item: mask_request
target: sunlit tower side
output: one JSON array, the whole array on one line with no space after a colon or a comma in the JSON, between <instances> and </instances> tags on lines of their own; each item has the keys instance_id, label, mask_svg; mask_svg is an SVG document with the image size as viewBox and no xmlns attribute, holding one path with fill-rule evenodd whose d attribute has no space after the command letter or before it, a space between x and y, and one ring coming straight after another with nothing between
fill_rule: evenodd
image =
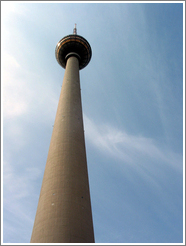
<instances>
[{"instance_id":1,"label":"sunlit tower side","mask_svg":"<svg viewBox=\"0 0 186 246\"><path fill-rule=\"evenodd\" d=\"M92 215L87 166L84 133L81 98L80 87L79 70L84 68L90 61L92 53L91 48L87 40L77 34L76 25L72 35L66 36L59 41L56 47L55 55L58 62L65 70L63 82L56 115L48 155L43 180L31 239L31 243L94 243L94 235Z\"/></svg>"}]
</instances>

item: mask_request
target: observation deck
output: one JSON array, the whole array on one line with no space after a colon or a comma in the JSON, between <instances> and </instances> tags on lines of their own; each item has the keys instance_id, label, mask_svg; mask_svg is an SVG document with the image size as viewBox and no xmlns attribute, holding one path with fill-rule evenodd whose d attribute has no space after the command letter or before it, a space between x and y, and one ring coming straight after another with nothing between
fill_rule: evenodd
<instances>
[{"instance_id":1,"label":"observation deck","mask_svg":"<svg viewBox=\"0 0 186 246\"><path fill-rule=\"evenodd\" d=\"M59 41L56 47L55 51L55 55L58 62L64 69L66 66L67 59L71 56L76 56L79 60L79 69L83 69L86 65L87 66L91 58L92 54L91 47L87 40L81 36L76 34L76 28L73 34L66 36Z\"/></svg>"}]
</instances>

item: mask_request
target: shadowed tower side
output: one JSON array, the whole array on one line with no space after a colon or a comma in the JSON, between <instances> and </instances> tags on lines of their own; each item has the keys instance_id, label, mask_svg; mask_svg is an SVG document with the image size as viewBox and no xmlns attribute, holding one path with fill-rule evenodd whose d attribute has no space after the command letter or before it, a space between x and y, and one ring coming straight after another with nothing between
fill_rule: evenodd
<instances>
[{"instance_id":1,"label":"shadowed tower side","mask_svg":"<svg viewBox=\"0 0 186 246\"><path fill-rule=\"evenodd\" d=\"M75 26L73 34L66 36L58 42L55 52L56 58L59 64L65 69L65 73L62 86L54 125L48 155L43 180L33 229L30 243L94 243L94 235L90 196L85 145L84 133L80 87L79 70L84 68L89 63L92 54L90 45L84 38L78 35Z\"/></svg>"}]
</instances>

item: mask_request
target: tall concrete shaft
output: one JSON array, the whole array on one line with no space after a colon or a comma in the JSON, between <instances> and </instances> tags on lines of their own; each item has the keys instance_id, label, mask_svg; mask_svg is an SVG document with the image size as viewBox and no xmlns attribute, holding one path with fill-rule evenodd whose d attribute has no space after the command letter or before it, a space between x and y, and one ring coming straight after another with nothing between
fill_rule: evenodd
<instances>
[{"instance_id":1,"label":"tall concrete shaft","mask_svg":"<svg viewBox=\"0 0 186 246\"><path fill-rule=\"evenodd\" d=\"M56 57L58 62L66 69L63 82L58 106L54 125L46 165L40 195L35 220L31 239L31 243L94 243L94 236L92 216L88 177L85 145L80 88L79 70L86 66L90 60L91 56L91 48L86 40L75 33L72 35L67 36L60 40L56 47Z\"/></svg>"}]
</instances>

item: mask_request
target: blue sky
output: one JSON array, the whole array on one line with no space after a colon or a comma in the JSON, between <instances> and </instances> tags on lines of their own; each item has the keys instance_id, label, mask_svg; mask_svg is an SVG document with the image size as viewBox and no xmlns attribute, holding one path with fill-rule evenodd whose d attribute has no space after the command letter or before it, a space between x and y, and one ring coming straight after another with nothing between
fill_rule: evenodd
<instances>
[{"instance_id":1,"label":"blue sky","mask_svg":"<svg viewBox=\"0 0 186 246\"><path fill-rule=\"evenodd\" d=\"M77 23L77 33L88 40L92 48L92 58L88 66L80 71L81 87L87 157L93 217L95 237L96 243L183 243L183 237L183 3L123 3L66 3L62 2L49 3L9 2L4 0L1 4L2 23L1 27L2 33L1 55L2 61L3 145L3 243L29 243L32 231L43 175L64 72L55 59L55 46L61 38L73 32L74 24Z\"/></svg>"}]
</instances>

